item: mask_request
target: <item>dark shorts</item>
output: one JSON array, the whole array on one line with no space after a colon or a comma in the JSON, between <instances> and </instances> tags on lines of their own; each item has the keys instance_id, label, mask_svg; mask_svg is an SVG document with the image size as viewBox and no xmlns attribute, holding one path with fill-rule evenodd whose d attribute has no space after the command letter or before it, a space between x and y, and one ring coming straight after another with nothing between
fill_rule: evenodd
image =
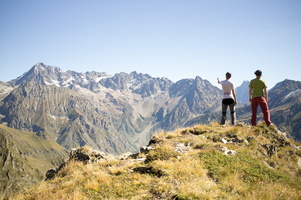
<instances>
[{"instance_id":1,"label":"dark shorts","mask_svg":"<svg viewBox=\"0 0 301 200\"><path fill-rule=\"evenodd\" d=\"M223 98L222 103L226 105L230 105L234 103L234 99L230 98L226 98L228 99L224 99Z\"/></svg>"}]
</instances>

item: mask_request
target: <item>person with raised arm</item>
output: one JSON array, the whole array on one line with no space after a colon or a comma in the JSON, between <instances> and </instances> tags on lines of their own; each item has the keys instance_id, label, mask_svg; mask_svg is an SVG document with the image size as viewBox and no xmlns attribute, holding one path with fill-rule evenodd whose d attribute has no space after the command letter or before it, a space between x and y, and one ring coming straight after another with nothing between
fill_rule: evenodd
<instances>
[{"instance_id":1,"label":"person with raised arm","mask_svg":"<svg viewBox=\"0 0 301 200\"><path fill-rule=\"evenodd\" d=\"M236 117L235 110L235 106L237 102L236 99L236 95L234 86L233 82L230 81L231 75L232 77L231 73L227 72L226 75L226 79L222 81L219 80L219 78L217 79L219 84L223 85L222 86L223 93L222 108L222 112L221 125L224 126L226 121L226 114L228 106L230 108L231 120L231 124L234 125L236 124Z\"/></svg>"}]
</instances>

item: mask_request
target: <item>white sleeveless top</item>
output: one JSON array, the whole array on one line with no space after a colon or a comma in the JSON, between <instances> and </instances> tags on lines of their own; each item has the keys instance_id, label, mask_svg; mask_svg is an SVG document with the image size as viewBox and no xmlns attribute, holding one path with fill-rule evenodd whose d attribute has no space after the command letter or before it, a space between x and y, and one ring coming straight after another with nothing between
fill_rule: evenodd
<instances>
[{"instance_id":1,"label":"white sleeveless top","mask_svg":"<svg viewBox=\"0 0 301 200\"><path fill-rule=\"evenodd\" d=\"M233 99L232 93L231 90L234 89L234 85L231 81L227 80L225 80L221 81L221 82L223 93L223 99L231 98Z\"/></svg>"}]
</instances>

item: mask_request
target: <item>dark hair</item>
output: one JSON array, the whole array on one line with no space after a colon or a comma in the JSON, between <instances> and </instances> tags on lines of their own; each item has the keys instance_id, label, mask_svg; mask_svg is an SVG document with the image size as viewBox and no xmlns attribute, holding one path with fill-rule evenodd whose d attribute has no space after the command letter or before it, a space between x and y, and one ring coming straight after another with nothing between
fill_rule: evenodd
<instances>
[{"instance_id":1,"label":"dark hair","mask_svg":"<svg viewBox=\"0 0 301 200\"><path fill-rule=\"evenodd\" d=\"M226 75L227 77L231 77L231 73L227 72Z\"/></svg>"},{"instance_id":2,"label":"dark hair","mask_svg":"<svg viewBox=\"0 0 301 200\"><path fill-rule=\"evenodd\" d=\"M260 76L262 75L262 71L260 70L256 70L254 73L255 75Z\"/></svg>"}]
</instances>

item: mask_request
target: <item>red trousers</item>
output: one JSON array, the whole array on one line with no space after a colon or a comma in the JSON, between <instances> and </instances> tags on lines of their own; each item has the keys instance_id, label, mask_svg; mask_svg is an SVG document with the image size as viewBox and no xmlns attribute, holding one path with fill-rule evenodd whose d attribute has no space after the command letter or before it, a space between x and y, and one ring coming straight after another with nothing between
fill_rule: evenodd
<instances>
[{"instance_id":1,"label":"red trousers","mask_svg":"<svg viewBox=\"0 0 301 200\"><path fill-rule=\"evenodd\" d=\"M252 126L255 126L256 124L256 119L258 103L260 105L264 118L264 120L268 126L271 124L269 108L268 109L268 104L265 98L263 97L254 97L256 98L252 98L251 105L252 111L252 115L251 122Z\"/></svg>"}]
</instances>

